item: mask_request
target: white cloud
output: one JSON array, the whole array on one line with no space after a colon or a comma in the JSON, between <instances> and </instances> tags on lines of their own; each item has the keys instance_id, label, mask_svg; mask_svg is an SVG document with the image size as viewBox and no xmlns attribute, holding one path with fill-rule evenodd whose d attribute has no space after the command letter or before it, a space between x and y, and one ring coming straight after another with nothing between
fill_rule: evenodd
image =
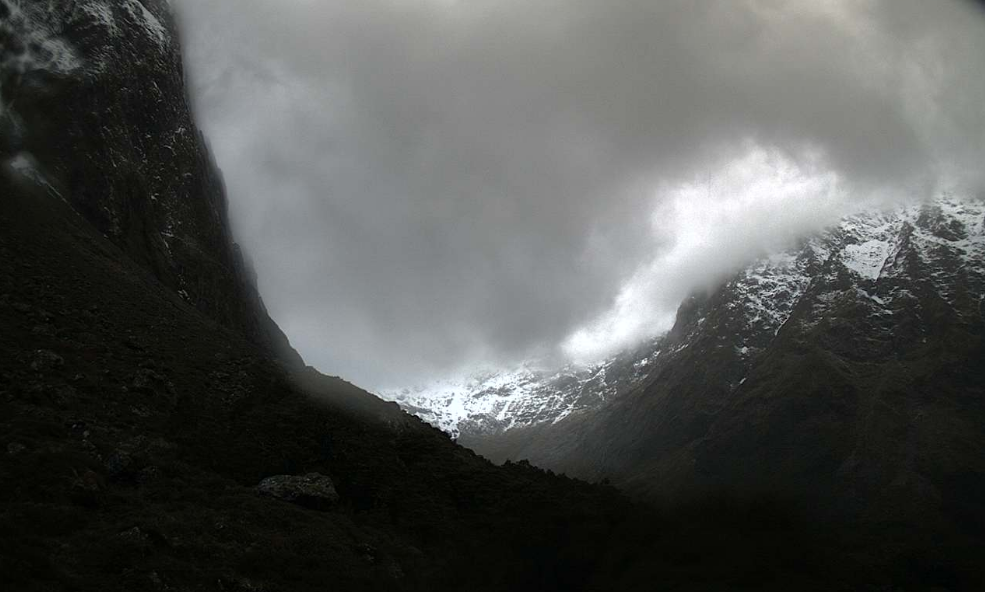
<instances>
[{"instance_id":1,"label":"white cloud","mask_svg":"<svg viewBox=\"0 0 985 592\"><path fill-rule=\"evenodd\" d=\"M980 187L985 157L985 18L961 0L825 0L695 0L376 1L175 0L181 12L194 104L226 177L237 235L254 257L268 308L309 362L368 386L413 381L463 365L509 361L559 347L579 354L616 347L663 325L684 293L713 280L744 258L818 225L844 202L855 204L859 196L921 193L942 182Z\"/></svg>"},{"instance_id":2,"label":"white cloud","mask_svg":"<svg viewBox=\"0 0 985 592\"><path fill-rule=\"evenodd\" d=\"M645 262L622 287L612 307L595 320L574 332L564 342L564 351L576 361L589 362L610 355L643 339L670 329L679 303L692 291L707 287L741 265L765 254L789 248L798 237L823 225L833 223L851 205L857 207L859 200L849 201L837 175L816 158L806 157L800 162L773 151L752 146L745 156L729 163L706 177L656 191L652 233L664 245L653 258Z\"/></svg>"}]
</instances>

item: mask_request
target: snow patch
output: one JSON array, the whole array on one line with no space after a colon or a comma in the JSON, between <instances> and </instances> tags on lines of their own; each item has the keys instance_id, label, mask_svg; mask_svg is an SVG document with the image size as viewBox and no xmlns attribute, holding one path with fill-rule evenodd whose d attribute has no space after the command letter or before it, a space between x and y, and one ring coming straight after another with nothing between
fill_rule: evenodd
<instances>
[{"instance_id":1,"label":"snow patch","mask_svg":"<svg viewBox=\"0 0 985 592\"><path fill-rule=\"evenodd\" d=\"M7 161L7 165L15 172L21 176L36 182L43 182L43 177L38 169L35 159L29 154L24 152L20 152L12 158Z\"/></svg>"},{"instance_id":2,"label":"snow patch","mask_svg":"<svg viewBox=\"0 0 985 592\"><path fill-rule=\"evenodd\" d=\"M891 248L888 242L881 240L875 239L859 244L847 245L842 252L842 261L845 266L863 278L877 280L886 261L890 254Z\"/></svg>"},{"instance_id":3,"label":"snow patch","mask_svg":"<svg viewBox=\"0 0 985 592\"><path fill-rule=\"evenodd\" d=\"M766 258L752 265L740 273L734 284L735 298L738 308L744 313L749 328L756 331L771 331L775 336L788 319L796 303L810 282L805 267L807 262L793 253L781 253Z\"/></svg>"},{"instance_id":4,"label":"snow patch","mask_svg":"<svg viewBox=\"0 0 985 592\"><path fill-rule=\"evenodd\" d=\"M6 162L6 166L16 174L40 187L46 191L50 196L55 197L66 203L68 203L62 195L48 180L44 174L40 169L38 164L34 157L29 153L25 152L20 152Z\"/></svg>"}]
</instances>

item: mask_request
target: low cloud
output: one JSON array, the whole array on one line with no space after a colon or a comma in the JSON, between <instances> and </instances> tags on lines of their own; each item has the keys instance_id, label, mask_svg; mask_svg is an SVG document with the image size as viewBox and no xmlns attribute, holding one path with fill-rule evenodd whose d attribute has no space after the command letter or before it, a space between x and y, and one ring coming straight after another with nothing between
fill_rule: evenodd
<instances>
[{"instance_id":1,"label":"low cloud","mask_svg":"<svg viewBox=\"0 0 985 592\"><path fill-rule=\"evenodd\" d=\"M466 365L500 363L557 351L584 356L600 354L663 328L682 296L758 253L823 224L865 200L928 195L944 186L971 193L985 187L985 17L974 3L955 0L830 0L808 3L787 0L455 1L178 0L195 108L226 177L236 232L253 256L268 307L310 364L371 387L413 382Z\"/></svg>"}]
</instances>

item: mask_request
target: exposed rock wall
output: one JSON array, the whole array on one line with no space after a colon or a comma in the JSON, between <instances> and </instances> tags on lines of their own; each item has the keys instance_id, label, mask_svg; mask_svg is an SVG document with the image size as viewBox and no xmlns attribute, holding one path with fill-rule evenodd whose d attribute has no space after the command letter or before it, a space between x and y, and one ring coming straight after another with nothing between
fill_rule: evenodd
<instances>
[{"instance_id":1,"label":"exposed rock wall","mask_svg":"<svg viewBox=\"0 0 985 592\"><path fill-rule=\"evenodd\" d=\"M237 330L294 365L301 360L268 315L258 293L254 277L230 230L223 180L203 136L194 123L185 91L179 39L166 0L59 0L37 1L0 0L0 36L3 40L0 69L0 154L15 172L28 177L71 204L75 210L166 286L222 325Z\"/></svg>"}]
</instances>

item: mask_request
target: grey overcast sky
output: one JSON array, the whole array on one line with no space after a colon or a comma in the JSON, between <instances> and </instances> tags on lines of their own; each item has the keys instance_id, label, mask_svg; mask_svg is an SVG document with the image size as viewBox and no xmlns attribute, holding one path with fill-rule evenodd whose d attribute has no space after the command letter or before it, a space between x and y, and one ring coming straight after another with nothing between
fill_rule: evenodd
<instances>
[{"instance_id":1,"label":"grey overcast sky","mask_svg":"<svg viewBox=\"0 0 985 592\"><path fill-rule=\"evenodd\" d=\"M868 201L929 196L943 188L976 195L985 185L985 10L972 1L952 0L173 0L179 8L194 106L226 177L235 231L254 259L267 306L309 363L370 388L416 383L475 364L509 364L529 356L558 355L587 361L666 328L681 297L763 251L778 247Z\"/></svg>"}]
</instances>

